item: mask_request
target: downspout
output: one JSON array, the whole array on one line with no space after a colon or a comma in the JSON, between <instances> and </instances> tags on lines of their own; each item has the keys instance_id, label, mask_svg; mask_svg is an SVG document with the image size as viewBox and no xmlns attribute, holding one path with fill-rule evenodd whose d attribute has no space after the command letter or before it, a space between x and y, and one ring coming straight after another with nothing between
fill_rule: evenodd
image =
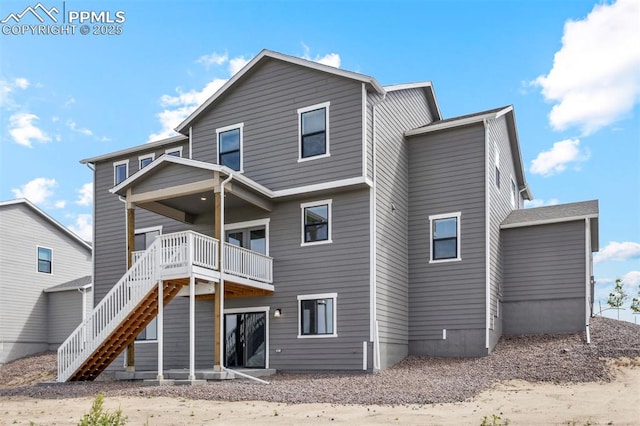
<instances>
[{"instance_id":1,"label":"downspout","mask_svg":"<svg viewBox=\"0 0 640 426\"><path fill-rule=\"evenodd\" d=\"M189 140L188 144L189 152L189 159L192 159L192 128L190 125L189 130Z\"/></svg>"},{"instance_id":2,"label":"downspout","mask_svg":"<svg viewBox=\"0 0 640 426\"><path fill-rule=\"evenodd\" d=\"M590 260L591 262L591 242L590 219L585 217L585 332L587 345L590 344L590 295L591 273Z\"/></svg>"},{"instance_id":3,"label":"downspout","mask_svg":"<svg viewBox=\"0 0 640 426\"><path fill-rule=\"evenodd\" d=\"M490 235L490 212L490 192L489 173L490 167L489 148L488 119L484 118L483 122L485 133L485 217L485 286L486 294L485 307L486 313L485 336L485 347L489 352L490 344L490 331L489 333L491 312L490 309L490 290L491 280L490 269L491 265L490 258L491 252Z\"/></svg>"},{"instance_id":4,"label":"downspout","mask_svg":"<svg viewBox=\"0 0 640 426\"><path fill-rule=\"evenodd\" d=\"M91 274L93 286L92 289L95 289L95 234L96 236L95 229L96 224L95 221L95 205L96 201L95 192L95 165L92 163L86 163L86 165L93 173L93 178L94 186L93 191L94 193L92 203L92 236L93 240L92 244L91 253L92 259ZM92 300L91 309L95 306L94 300ZM95 296L95 291L92 291L92 298L96 297ZM84 315L83 320L84 322Z\"/></svg>"}]
</instances>

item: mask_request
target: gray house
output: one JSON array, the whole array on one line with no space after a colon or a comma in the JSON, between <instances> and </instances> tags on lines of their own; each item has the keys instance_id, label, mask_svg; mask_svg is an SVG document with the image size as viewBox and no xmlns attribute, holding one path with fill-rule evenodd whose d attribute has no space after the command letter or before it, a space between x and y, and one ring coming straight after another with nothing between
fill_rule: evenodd
<instances>
[{"instance_id":1,"label":"gray house","mask_svg":"<svg viewBox=\"0 0 640 426\"><path fill-rule=\"evenodd\" d=\"M86 316L85 307L92 306L91 285L92 255L91 246L26 199L0 202L0 364L28 355L49 350L55 350Z\"/></svg>"},{"instance_id":2,"label":"gray house","mask_svg":"<svg viewBox=\"0 0 640 426\"><path fill-rule=\"evenodd\" d=\"M94 310L59 349L59 380L91 380L106 369L129 372L131 378L146 370L162 380L167 369L186 369L190 380L213 368L222 377L231 369L247 368L287 370L369 370L388 367L407 355L480 356L489 354L502 334L588 330L592 250L597 250L597 202L522 210L524 200L532 198L524 173L512 106L443 120L431 82L383 87L371 77L264 50L177 127L178 136L83 160L94 172L95 203Z\"/></svg>"}]
</instances>

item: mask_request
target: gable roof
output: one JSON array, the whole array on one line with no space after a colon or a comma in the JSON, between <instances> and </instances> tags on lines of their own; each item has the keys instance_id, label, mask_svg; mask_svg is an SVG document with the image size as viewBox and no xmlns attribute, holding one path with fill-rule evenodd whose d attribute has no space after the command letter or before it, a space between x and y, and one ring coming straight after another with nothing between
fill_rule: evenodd
<instances>
[{"instance_id":1,"label":"gable roof","mask_svg":"<svg viewBox=\"0 0 640 426\"><path fill-rule=\"evenodd\" d=\"M424 82L408 83L392 85L383 87L386 92L390 92L404 90L419 88L422 88L425 92L427 99L427 103L430 110L433 114L433 120L442 120L442 115L436 97L432 82L430 81L426 81Z\"/></svg>"},{"instance_id":2,"label":"gable roof","mask_svg":"<svg viewBox=\"0 0 640 426\"><path fill-rule=\"evenodd\" d=\"M516 125L514 109L512 105L510 105L479 112L436 121L417 128L405 131L405 137L411 137L472 124L482 123L486 120L491 119L496 119L505 116L512 155L514 161L515 177L518 184L518 189L524 193L525 200L532 200L533 196L526 180Z\"/></svg>"},{"instance_id":3,"label":"gable roof","mask_svg":"<svg viewBox=\"0 0 640 426\"><path fill-rule=\"evenodd\" d=\"M87 289L92 287L92 276L85 276L60 284L44 289L44 293L49 293L66 291L83 289Z\"/></svg>"},{"instance_id":4,"label":"gable roof","mask_svg":"<svg viewBox=\"0 0 640 426\"><path fill-rule=\"evenodd\" d=\"M176 131L183 134L187 134L188 128L196 119L199 115L209 108L215 101L247 74L251 72L258 64L266 60L273 59L328 73L337 76L361 82L367 84L371 90L381 94L385 93L384 88L377 82L375 78L362 74L318 63L313 61L292 56L264 49L235 74L217 91L202 104L181 123L176 127Z\"/></svg>"},{"instance_id":5,"label":"gable roof","mask_svg":"<svg viewBox=\"0 0 640 426\"><path fill-rule=\"evenodd\" d=\"M101 161L117 157L128 155L142 151L150 151L148 150L159 148L163 146L188 141L188 137L183 135L175 136L155 141L142 144L105 154L80 160L81 164L95 163Z\"/></svg>"},{"instance_id":6,"label":"gable roof","mask_svg":"<svg viewBox=\"0 0 640 426\"><path fill-rule=\"evenodd\" d=\"M62 232L70 237L74 240L84 248L91 252L92 248L91 244L84 240L79 236L64 226L28 200L26 199L17 199L13 200L9 200L0 202L0 208L5 206L16 205L24 205L31 209L43 218L49 223Z\"/></svg>"},{"instance_id":7,"label":"gable roof","mask_svg":"<svg viewBox=\"0 0 640 426\"><path fill-rule=\"evenodd\" d=\"M597 199L589 201L570 203L548 206L515 210L510 213L501 224L501 229L506 229L566 222L589 219L592 223L591 229L592 235L592 243L593 251L597 251L599 243L598 232L599 208Z\"/></svg>"}]
</instances>

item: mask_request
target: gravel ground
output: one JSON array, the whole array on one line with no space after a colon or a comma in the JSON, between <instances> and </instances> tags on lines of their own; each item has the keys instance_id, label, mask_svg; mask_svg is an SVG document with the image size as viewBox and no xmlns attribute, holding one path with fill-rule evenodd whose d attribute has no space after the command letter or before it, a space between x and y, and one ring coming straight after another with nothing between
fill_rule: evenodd
<instances>
[{"instance_id":1,"label":"gravel ground","mask_svg":"<svg viewBox=\"0 0 640 426\"><path fill-rule=\"evenodd\" d=\"M279 373L270 378L271 385L264 385L243 380L212 382L199 386L172 386L150 387L130 382L103 382L38 385L33 383L54 379L55 373L55 354L49 353L25 358L0 367L0 397L19 396L53 399L93 396L100 392L108 396L176 397L180 398L228 401L256 400L289 403L390 404L421 404L465 401L499 380L519 379L534 382L574 383L578 382L607 381L611 379L605 358L640 358L640 325L599 317L591 320L591 345L585 345L584 334L502 337L492 355L482 358L439 358L411 356L389 369L373 374L316 373L304 374Z\"/></svg>"}]
</instances>

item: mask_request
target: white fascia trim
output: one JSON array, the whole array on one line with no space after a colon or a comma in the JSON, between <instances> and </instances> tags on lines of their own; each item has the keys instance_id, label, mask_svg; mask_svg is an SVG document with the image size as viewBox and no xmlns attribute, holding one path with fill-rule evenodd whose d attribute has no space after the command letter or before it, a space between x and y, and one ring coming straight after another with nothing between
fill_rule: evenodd
<instances>
[{"instance_id":1,"label":"white fascia trim","mask_svg":"<svg viewBox=\"0 0 640 426\"><path fill-rule=\"evenodd\" d=\"M179 154L178 157L182 157L183 155L183 148L181 145L180 147L176 147L167 149L165 151L165 155L171 155L171 153L176 152L180 153Z\"/></svg>"},{"instance_id":2,"label":"white fascia trim","mask_svg":"<svg viewBox=\"0 0 640 426\"><path fill-rule=\"evenodd\" d=\"M577 221L587 219L594 219L598 218L598 214L592 214L588 215L575 216L559 218L539 220L530 221L518 223L501 225L500 228L503 229L508 229L524 227L540 225L559 223Z\"/></svg>"},{"instance_id":3,"label":"white fascia trim","mask_svg":"<svg viewBox=\"0 0 640 426\"><path fill-rule=\"evenodd\" d=\"M300 295L297 296L298 306L298 334L297 338L303 338L301 339L312 338L333 338L338 337L337 330L337 303L338 293L320 293L322 294ZM333 334L307 335L302 335L301 324L301 300L318 300L320 299L333 299Z\"/></svg>"},{"instance_id":4,"label":"white fascia trim","mask_svg":"<svg viewBox=\"0 0 640 426\"><path fill-rule=\"evenodd\" d=\"M362 176L344 179L330 182L326 182L281 190L272 191L272 197L275 198L283 197L287 196L304 194L312 192L338 188L361 184L366 184L371 186L369 180Z\"/></svg>"},{"instance_id":5,"label":"white fascia trim","mask_svg":"<svg viewBox=\"0 0 640 426\"><path fill-rule=\"evenodd\" d=\"M413 136L432 132L476 123L482 123L486 120L490 119L494 119L508 112L513 107L507 107L505 109L495 112L447 121L443 123L438 123L427 125L429 126L409 130L404 133L405 136Z\"/></svg>"},{"instance_id":6,"label":"white fascia trim","mask_svg":"<svg viewBox=\"0 0 640 426\"><path fill-rule=\"evenodd\" d=\"M298 121L298 162L305 162L322 158L330 157L330 117L330 101L297 109ZM318 110L321 109L325 109L325 154L302 158L302 114L312 111Z\"/></svg>"},{"instance_id":7,"label":"white fascia trim","mask_svg":"<svg viewBox=\"0 0 640 426\"><path fill-rule=\"evenodd\" d=\"M5 206L19 204L23 203L32 209L39 214L45 219L78 242L84 247L92 251L92 245L88 243L72 231L67 228L46 213L30 201L21 197L20 199L9 200L0 202L0 207Z\"/></svg>"},{"instance_id":8,"label":"white fascia trim","mask_svg":"<svg viewBox=\"0 0 640 426\"><path fill-rule=\"evenodd\" d=\"M461 212L451 212L453 213L438 214L429 216L429 263L434 264L451 262L462 261L461 254L462 239L461 236ZM457 254L456 258L438 259L433 259L433 220L453 218L454 216L457 220L456 219L457 233Z\"/></svg>"},{"instance_id":9,"label":"white fascia trim","mask_svg":"<svg viewBox=\"0 0 640 426\"><path fill-rule=\"evenodd\" d=\"M182 135L176 136L160 140L139 145L121 150L98 156L80 160L81 164L95 163L100 161L131 154L142 151L149 151L147 150L158 148L162 146L174 143L187 141L189 139Z\"/></svg>"},{"instance_id":10,"label":"white fascia trim","mask_svg":"<svg viewBox=\"0 0 640 426\"><path fill-rule=\"evenodd\" d=\"M388 92L403 90L419 88L425 88L427 87L432 88L432 82L428 81L421 82L407 83L385 86L382 87Z\"/></svg>"},{"instance_id":11,"label":"white fascia trim","mask_svg":"<svg viewBox=\"0 0 640 426\"><path fill-rule=\"evenodd\" d=\"M147 159L151 159L151 161L152 163L155 159L155 153L150 153L152 154L148 154L140 155L138 158L138 163L139 169L142 169L143 168L142 163L143 160Z\"/></svg>"},{"instance_id":12,"label":"white fascia trim","mask_svg":"<svg viewBox=\"0 0 640 426\"><path fill-rule=\"evenodd\" d=\"M219 128L216 129L217 153L217 161L220 165L220 147L219 134L229 131L239 129L239 140L240 162L240 169L237 173L244 173L243 166L243 134L244 122Z\"/></svg>"},{"instance_id":13,"label":"white fascia trim","mask_svg":"<svg viewBox=\"0 0 640 426\"><path fill-rule=\"evenodd\" d=\"M312 246L324 244L328 244L332 243L332 230L333 226L332 221L332 199L328 199L324 200L320 200L311 202L300 203L301 215L301 247L308 246ZM316 241L312 242L305 242L305 217L304 213L306 208L320 206L324 206L325 204L327 207L327 223L328 227L327 234L327 240Z\"/></svg>"}]
</instances>

